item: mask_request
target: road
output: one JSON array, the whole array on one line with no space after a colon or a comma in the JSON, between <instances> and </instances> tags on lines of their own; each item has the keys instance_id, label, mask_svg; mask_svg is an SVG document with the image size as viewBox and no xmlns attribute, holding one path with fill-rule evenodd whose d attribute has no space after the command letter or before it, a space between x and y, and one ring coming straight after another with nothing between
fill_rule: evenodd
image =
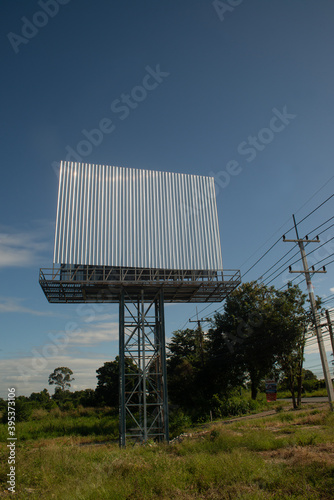
<instances>
[{"instance_id":1,"label":"road","mask_svg":"<svg viewBox=\"0 0 334 500\"><path fill-rule=\"evenodd\" d=\"M323 403L328 402L328 397L308 397L306 398L302 398L301 402L304 403ZM277 401L287 402L291 402L292 404L292 399L290 398L284 398L280 399L277 399Z\"/></svg>"}]
</instances>

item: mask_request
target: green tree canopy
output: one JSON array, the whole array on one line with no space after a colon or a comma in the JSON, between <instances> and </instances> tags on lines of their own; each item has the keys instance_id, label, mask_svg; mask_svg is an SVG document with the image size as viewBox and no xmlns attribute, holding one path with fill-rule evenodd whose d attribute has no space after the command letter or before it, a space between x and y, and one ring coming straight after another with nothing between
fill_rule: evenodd
<instances>
[{"instance_id":1,"label":"green tree canopy","mask_svg":"<svg viewBox=\"0 0 334 500\"><path fill-rule=\"evenodd\" d=\"M58 387L63 391L65 391L69 389L74 378L72 377L73 373L71 369L67 367L59 367L54 370L54 372L49 375L48 383L51 385L55 384Z\"/></svg>"},{"instance_id":2,"label":"green tree canopy","mask_svg":"<svg viewBox=\"0 0 334 500\"><path fill-rule=\"evenodd\" d=\"M208 396L210 389L210 381L208 380L207 359L207 343L201 329L194 329L178 330L174 332L168 346L169 351L167 365L169 398L173 404L177 404L188 410L193 411L207 406L209 401Z\"/></svg>"},{"instance_id":3,"label":"green tree canopy","mask_svg":"<svg viewBox=\"0 0 334 500\"><path fill-rule=\"evenodd\" d=\"M305 297L298 287L291 287L284 291L280 291L255 282L250 282L242 285L228 296L226 300L223 313L214 315L213 327L209 330L209 357L214 363L216 371L225 376L228 369L229 379L233 376L238 380L251 380L252 398L255 399L261 380L272 372L277 362L285 355L289 354L304 331L307 318L304 308Z\"/></svg>"},{"instance_id":4,"label":"green tree canopy","mask_svg":"<svg viewBox=\"0 0 334 500\"><path fill-rule=\"evenodd\" d=\"M117 356L114 361L105 362L103 366L96 370L98 382L95 392L98 406L104 404L113 407L118 406L119 402L119 356ZM133 361L125 357L125 373L137 373L137 368ZM134 377L132 380L135 383Z\"/></svg>"}]
</instances>

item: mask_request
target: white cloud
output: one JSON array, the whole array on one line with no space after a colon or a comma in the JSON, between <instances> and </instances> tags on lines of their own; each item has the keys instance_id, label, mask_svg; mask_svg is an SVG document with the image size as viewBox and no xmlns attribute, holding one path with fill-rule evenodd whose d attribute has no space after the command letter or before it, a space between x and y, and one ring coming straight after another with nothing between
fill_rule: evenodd
<instances>
[{"instance_id":1,"label":"white cloud","mask_svg":"<svg viewBox=\"0 0 334 500\"><path fill-rule=\"evenodd\" d=\"M42 252L50 249L50 223L43 221L39 221L36 223L32 223L32 228L28 231L19 231L14 228L3 226L0 227L0 268L9 267L25 267L37 263L38 260Z\"/></svg>"},{"instance_id":2,"label":"white cloud","mask_svg":"<svg viewBox=\"0 0 334 500\"><path fill-rule=\"evenodd\" d=\"M334 293L334 287L332 288L330 288L330 292L333 293Z\"/></svg>"},{"instance_id":3,"label":"white cloud","mask_svg":"<svg viewBox=\"0 0 334 500\"><path fill-rule=\"evenodd\" d=\"M74 345L81 345L85 346L90 345L95 345L104 342L108 342L118 340L119 334L119 327L118 323L101 322L96 324L81 328L77 331L72 332L69 336L69 346Z\"/></svg>"},{"instance_id":4,"label":"white cloud","mask_svg":"<svg viewBox=\"0 0 334 500\"><path fill-rule=\"evenodd\" d=\"M0 313L24 313L33 315L38 316L52 316L56 315L52 312L46 312L34 310L25 306L21 304L26 299L7 297L0 297Z\"/></svg>"},{"instance_id":5,"label":"white cloud","mask_svg":"<svg viewBox=\"0 0 334 500\"><path fill-rule=\"evenodd\" d=\"M308 345L306 345L305 350L305 354L318 353L319 353L319 347L317 342L317 338L316 336L312 336L312 340L310 340ZM327 338L323 338L324 346L325 346L325 350L327 353L331 353L332 351L330 340Z\"/></svg>"},{"instance_id":6,"label":"white cloud","mask_svg":"<svg viewBox=\"0 0 334 500\"><path fill-rule=\"evenodd\" d=\"M71 319L67 322L61 330L50 330L48 334L49 339L47 343L53 343L62 346L62 349L73 347L83 346L84 347L91 345L97 345L103 342L109 342L118 340L119 334L119 328L118 317L115 322L116 314L98 314L93 310L88 308L86 309L80 309L80 321L74 321ZM42 349L46 346L41 346L36 349ZM87 315L83 316L83 312L87 312ZM83 322L81 317L85 318ZM92 304L84 304L89 306Z\"/></svg>"},{"instance_id":7,"label":"white cloud","mask_svg":"<svg viewBox=\"0 0 334 500\"><path fill-rule=\"evenodd\" d=\"M79 325L73 322L69 322L63 331L49 332L46 342L42 345L32 347L30 352L26 357L19 356L14 359L2 359L0 365L0 379L4 384L0 389L0 397L4 397L3 391L12 386L16 387L19 394L28 395L32 392L38 392L47 386L49 374L58 366L68 366L74 373L75 381L72 385L72 390L78 390L96 387L96 370L106 362L115 358L119 350L110 342L118 340L118 324L114 322L102 322L86 325ZM108 349L104 349L105 354L98 354L90 352L85 349L80 351L80 347L85 348L98 345L105 342L109 342Z\"/></svg>"},{"instance_id":8,"label":"white cloud","mask_svg":"<svg viewBox=\"0 0 334 500\"><path fill-rule=\"evenodd\" d=\"M62 366L68 366L73 372L74 380L71 384L71 390L82 390L88 388L95 389L97 384L96 370L102 366L105 362L114 359L110 356L107 360L104 355L98 354L85 357L75 358L65 355L57 355L40 361L39 365L36 363L35 369L32 369L31 358L25 357L14 359L1 360L0 369L0 378L3 382L0 391L0 397L6 399L7 395L7 388L15 387L17 395L24 395L28 396L33 392L39 392L45 388L49 390L50 394L54 392L54 386L48 386L48 378L55 368Z\"/></svg>"}]
</instances>

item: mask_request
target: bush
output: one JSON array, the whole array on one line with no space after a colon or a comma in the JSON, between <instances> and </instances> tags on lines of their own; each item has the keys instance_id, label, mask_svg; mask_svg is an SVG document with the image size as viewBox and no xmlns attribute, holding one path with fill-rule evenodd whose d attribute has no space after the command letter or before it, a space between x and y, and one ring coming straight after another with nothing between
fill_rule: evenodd
<instances>
[{"instance_id":1,"label":"bush","mask_svg":"<svg viewBox=\"0 0 334 500\"><path fill-rule=\"evenodd\" d=\"M191 427L192 423L191 418L188 416L184 414L182 410L178 409L178 410L170 413L169 424L170 436L171 438L175 437L184 432Z\"/></svg>"},{"instance_id":2,"label":"bush","mask_svg":"<svg viewBox=\"0 0 334 500\"><path fill-rule=\"evenodd\" d=\"M50 415L56 418L58 418L62 417L62 412L59 407L58 407L51 409L50 414Z\"/></svg>"},{"instance_id":3,"label":"bush","mask_svg":"<svg viewBox=\"0 0 334 500\"><path fill-rule=\"evenodd\" d=\"M32 412L31 419L34 420L41 420L48 416L48 411L42 408L36 408L38 409L33 409Z\"/></svg>"},{"instance_id":4,"label":"bush","mask_svg":"<svg viewBox=\"0 0 334 500\"><path fill-rule=\"evenodd\" d=\"M233 397L223 401L223 402L221 406L221 411L224 417L225 416L236 416L244 414L250 411L250 406L248 401L240 398L241 397Z\"/></svg>"},{"instance_id":5,"label":"bush","mask_svg":"<svg viewBox=\"0 0 334 500\"><path fill-rule=\"evenodd\" d=\"M225 396L222 400L216 393L211 400L211 406L213 414L215 418L219 418L231 416L237 416L245 414L258 409L259 407L259 403L247 398L243 398L239 395Z\"/></svg>"},{"instance_id":6,"label":"bush","mask_svg":"<svg viewBox=\"0 0 334 500\"><path fill-rule=\"evenodd\" d=\"M13 411L15 408L15 422L19 422L28 421L31 416L32 412L32 407L30 403L17 399L15 402L15 407L13 407ZM6 424L8 421L8 409L6 408L2 416L2 423Z\"/></svg>"}]
</instances>

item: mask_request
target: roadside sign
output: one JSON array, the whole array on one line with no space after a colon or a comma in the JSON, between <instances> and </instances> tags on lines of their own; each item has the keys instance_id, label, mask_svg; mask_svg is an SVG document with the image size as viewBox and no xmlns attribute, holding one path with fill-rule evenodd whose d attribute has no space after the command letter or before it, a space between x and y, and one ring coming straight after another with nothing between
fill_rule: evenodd
<instances>
[{"instance_id":1,"label":"roadside sign","mask_svg":"<svg viewBox=\"0 0 334 500\"><path fill-rule=\"evenodd\" d=\"M271 402L276 401L277 393L277 384L275 380L266 380L265 384L266 396L267 402Z\"/></svg>"}]
</instances>

